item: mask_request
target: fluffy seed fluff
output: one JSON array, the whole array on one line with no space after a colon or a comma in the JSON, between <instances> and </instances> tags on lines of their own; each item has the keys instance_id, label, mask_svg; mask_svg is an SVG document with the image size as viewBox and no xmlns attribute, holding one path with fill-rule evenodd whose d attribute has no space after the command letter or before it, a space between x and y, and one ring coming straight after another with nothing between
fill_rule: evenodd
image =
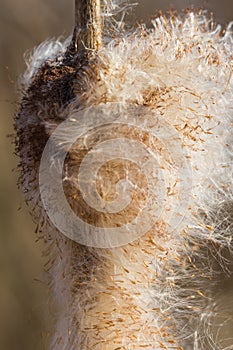
<instances>
[{"instance_id":1,"label":"fluffy seed fluff","mask_svg":"<svg viewBox=\"0 0 233 350\"><path fill-rule=\"evenodd\" d=\"M182 17L175 16L155 18L152 29L140 28L133 33L126 33L119 39L108 41L88 65L80 57L68 58L66 51L68 42L48 41L39 46L28 61L28 68L24 75L22 103L16 118L17 148L20 156L21 180L26 197L39 224L38 235L47 241L48 270L51 275L51 286L60 306L59 318L50 349L58 350L177 349L231 349L231 344L225 345L213 334L212 324L218 311L213 300L212 289L218 278L216 270L216 259L227 270L226 252L232 253L232 136L233 94L232 61L233 40L231 23L224 32L203 14L191 12ZM108 114L112 104L120 103L122 112L130 106L141 106L142 111L153 111L174 128L179 135L184 150L192 169L192 180L190 184L190 201L187 211L179 213L183 218L182 229L169 230L165 220L158 220L142 238L121 247L109 249L86 247L68 239L57 230L48 219L40 199L38 176L40 158L48 138L59 124L75 111L88 106L98 105ZM73 210L79 211L79 200L75 194L75 187L70 179L64 187ZM80 161L80 154L74 146L67 159L71 169ZM125 138L130 131L124 130Z\"/></svg>"}]
</instances>

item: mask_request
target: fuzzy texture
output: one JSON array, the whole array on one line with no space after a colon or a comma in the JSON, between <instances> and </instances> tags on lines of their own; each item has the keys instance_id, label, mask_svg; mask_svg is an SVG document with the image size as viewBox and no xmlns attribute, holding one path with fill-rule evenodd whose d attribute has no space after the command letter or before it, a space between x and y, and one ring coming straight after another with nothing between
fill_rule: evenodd
<instances>
[{"instance_id":1,"label":"fuzzy texture","mask_svg":"<svg viewBox=\"0 0 233 350\"><path fill-rule=\"evenodd\" d=\"M21 180L26 197L39 224L38 235L44 238L48 246L46 254L49 258L48 269L51 276L51 286L61 308L56 331L50 349L62 350L173 349L223 349L219 340L214 338L211 326L216 313L211 293L211 285L215 283L215 258L227 270L227 264L224 260L224 249L232 253L232 132L233 98L232 55L233 43L231 23L224 34L204 15L191 12L182 18L173 16L169 18L159 17L153 23L154 28L150 30L142 28L104 46L88 65L78 57L68 60L65 54L67 44L58 41L46 42L36 50L24 76L24 95L16 120L18 152L20 156ZM110 103L120 102L126 112L129 105L141 106L148 111L154 111L176 130L179 135L192 168L191 201L187 212L179 214L183 216L182 230L169 231L166 222L161 218L141 239L118 248L106 249L86 247L70 240L57 231L48 219L41 203L38 185L38 171L41 154L50 135L59 123L81 107L85 106L100 105L108 111ZM72 177L72 167L80 163L80 153L74 146L69 155L70 173L65 187L65 191L73 209L79 212L79 201L75 200L75 188ZM118 130L127 136L132 132Z\"/></svg>"}]
</instances>

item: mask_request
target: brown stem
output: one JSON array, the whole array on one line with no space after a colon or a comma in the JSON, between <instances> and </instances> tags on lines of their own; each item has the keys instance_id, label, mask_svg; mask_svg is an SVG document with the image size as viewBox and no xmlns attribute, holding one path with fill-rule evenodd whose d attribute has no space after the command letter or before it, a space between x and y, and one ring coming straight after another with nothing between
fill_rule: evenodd
<instances>
[{"instance_id":1,"label":"brown stem","mask_svg":"<svg viewBox=\"0 0 233 350\"><path fill-rule=\"evenodd\" d=\"M88 50L92 50L97 51L101 47L102 43L101 23L100 6L100 0L75 0L75 24L73 36L71 44L70 50L76 53Z\"/></svg>"}]
</instances>

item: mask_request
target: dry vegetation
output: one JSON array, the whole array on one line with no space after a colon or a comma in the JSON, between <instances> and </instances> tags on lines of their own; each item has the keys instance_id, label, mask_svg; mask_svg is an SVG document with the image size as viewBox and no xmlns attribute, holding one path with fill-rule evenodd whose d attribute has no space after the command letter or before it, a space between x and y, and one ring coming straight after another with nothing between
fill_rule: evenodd
<instances>
[{"instance_id":1,"label":"dry vegetation","mask_svg":"<svg viewBox=\"0 0 233 350\"><path fill-rule=\"evenodd\" d=\"M16 92L16 84L19 76L24 70L23 54L27 50L35 46L47 38L62 34L66 36L71 32L72 22L72 1L40 0L23 0L19 1L11 0L1 0L0 27L1 31L0 44L1 61L0 68L0 75L2 79L0 93L1 125L0 132L1 176L0 189L1 196L0 209L1 218L0 223L1 242L0 247L1 280L0 297L0 348L8 350L24 350L31 349L38 350L47 349L49 335L46 330L50 324L47 291L45 285L39 281L44 280L43 273L43 260L40 255L41 249L35 242L34 227L24 205L20 194L16 187L17 177L17 172L11 170L16 167L17 161L13 154L14 150L11 139L5 136L13 133L13 116L18 98ZM227 0L210 0L205 2L207 8L217 14L215 18L222 23L233 19L233 4ZM226 277L222 283L215 292L222 296L222 303L229 303L229 309L233 309L233 302L232 298L233 286L232 279ZM155 0L141 0L135 15L139 20L153 13ZM192 3L197 6L204 5L203 1L173 1L174 8L179 2L179 8L186 7ZM169 8L170 0L156 2L156 8ZM232 335L231 329L226 329L225 337ZM22 209L18 210L21 205Z\"/></svg>"}]
</instances>

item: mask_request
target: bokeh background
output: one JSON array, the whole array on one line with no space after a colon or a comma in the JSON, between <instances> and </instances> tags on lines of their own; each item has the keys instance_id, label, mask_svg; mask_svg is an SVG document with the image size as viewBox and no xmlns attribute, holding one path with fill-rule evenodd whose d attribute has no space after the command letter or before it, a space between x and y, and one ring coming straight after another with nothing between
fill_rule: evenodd
<instances>
[{"instance_id":1,"label":"bokeh background","mask_svg":"<svg viewBox=\"0 0 233 350\"><path fill-rule=\"evenodd\" d=\"M17 162L12 141L13 125L13 118L19 97L17 82L25 68L24 59L24 54L27 50L31 49L47 38L71 35L73 20L73 0L0 0L0 113L0 216L0 350L39 350L48 349L49 337L52 323L48 292L45 283L44 262L41 243L36 243L35 227L28 213L21 194L17 187ZM215 21L224 25L233 19L233 1L227 0L192 1L178 0L140 0L131 17L131 21L148 21L159 9L166 10L173 8L180 10L193 6L198 8L202 7L213 13ZM222 279L222 283L216 292L233 313L233 289L232 277ZM225 331L225 337L233 335L233 322L232 319Z\"/></svg>"}]
</instances>

